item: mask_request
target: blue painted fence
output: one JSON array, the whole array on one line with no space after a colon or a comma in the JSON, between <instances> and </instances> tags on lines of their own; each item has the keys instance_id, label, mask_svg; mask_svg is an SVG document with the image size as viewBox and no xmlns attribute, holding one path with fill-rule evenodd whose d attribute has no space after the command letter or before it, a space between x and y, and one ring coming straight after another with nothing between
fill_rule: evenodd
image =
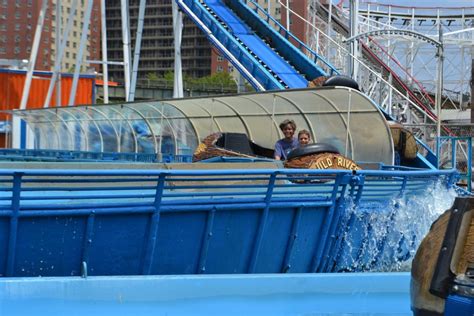
<instances>
[{"instance_id":1,"label":"blue painted fence","mask_svg":"<svg viewBox=\"0 0 474 316\"><path fill-rule=\"evenodd\" d=\"M350 270L352 263L341 259L356 256L363 267L387 260L362 253L353 255L354 248L348 248L342 239L349 233L356 243L365 243L364 222L346 216L352 205L366 206L367 215L376 204L379 213L396 198L414 196L434 185L452 186L456 177L455 171L365 171L354 173L341 170L254 170L111 170L107 171L35 170L0 170L0 276L21 276L130 275L317 272ZM396 251L411 252L402 245Z\"/></svg>"}]
</instances>

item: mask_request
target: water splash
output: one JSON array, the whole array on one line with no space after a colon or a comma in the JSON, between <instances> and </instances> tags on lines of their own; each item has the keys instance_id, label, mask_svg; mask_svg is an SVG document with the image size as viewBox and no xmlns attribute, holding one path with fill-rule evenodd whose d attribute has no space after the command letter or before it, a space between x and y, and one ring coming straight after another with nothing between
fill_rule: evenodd
<instances>
[{"instance_id":1,"label":"water splash","mask_svg":"<svg viewBox=\"0 0 474 316\"><path fill-rule=\"evenodd\" d=\"M338 272L347 271L371 271L375 272L406 271L410 270L412 260L420 243L429 230L433 222L445 211L451 207L456 196L454 189L449 189L440 182L432 186L427 186L426 190L406 194L399 198L368 202L361 201L357 206L349 200L345 215L342 221L342 226L345 231L342 235L341 245L337 251L336 263L333 270Z\"/></svg>"}]
</instances>

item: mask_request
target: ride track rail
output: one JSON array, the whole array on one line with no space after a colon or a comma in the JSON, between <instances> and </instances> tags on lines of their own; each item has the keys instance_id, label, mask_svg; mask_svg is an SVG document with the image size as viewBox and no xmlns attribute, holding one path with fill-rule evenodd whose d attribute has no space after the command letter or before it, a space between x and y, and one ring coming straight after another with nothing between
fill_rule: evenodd
<instances>
[{"instance_id":1,"label":"ride track rail","mask_svg":"<svg viewBox=\"0 0 474 316\"><path fill-rule=\"evenodd\" d=\"M65 276L85 274L96 275L137 275L142 274L312 272L333 271L337 259L347 250L341 241L345 228L346 214L350 205L382 205L391 205L394 199L416 196L436 185L451 187L456 179L456 171L381 170L353 171L339 170L306 170L276 169L231 170L59 170L0 170L0 259L0 276ZM375 260L359 255L364 260Z\"/></svg>"}]
</instances>

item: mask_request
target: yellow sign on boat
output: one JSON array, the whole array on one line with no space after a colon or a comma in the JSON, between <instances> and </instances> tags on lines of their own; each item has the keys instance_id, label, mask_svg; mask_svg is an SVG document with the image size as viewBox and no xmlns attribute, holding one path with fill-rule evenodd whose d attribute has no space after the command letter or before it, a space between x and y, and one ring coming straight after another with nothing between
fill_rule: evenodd
<instances>
[{"instance_id":1,"label":"yellow sign on boat","mask_svg":"<svg viewBox=\"0 0 474 316\"><path fill-rule=\"evenodd\" d=\"M339 169L358 170L362 169L354 162L350 159L337 154L327 153L326 154L320 155L310 163L309 168L312 169Z\"/></svg>"}]
</instances>

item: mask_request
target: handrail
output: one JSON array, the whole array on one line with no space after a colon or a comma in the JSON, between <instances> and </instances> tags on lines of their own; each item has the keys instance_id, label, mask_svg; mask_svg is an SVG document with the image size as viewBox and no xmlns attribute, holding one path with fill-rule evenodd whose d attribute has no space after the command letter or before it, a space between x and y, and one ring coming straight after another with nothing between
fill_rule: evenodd
<instances>
[{"instance_id":1,"label":"handrail","mask_svg":"<svg viewBox=\"0 0 474 316\"><path fill-rule=\"evenodd\" d=\"M431 97L422 84L414 77L408 72L406 68L404 68L396 58L392 55L382 46L375 40L371 37L369 37L369 40L373 43L386 55L399 66L402 71L409 76L412 81L416 83L416 84L420 89L420 90L433 106L434 107L435 102Z\"/></svg>"},{"instance_id":2,"label":"handrail","mask_svg":"<svg viewBox=\"0 0 474 316\"><path fill-rule=\"evenodd\" d=\"M122 161L145 162L155 163L160 162L191 162L193 156L189 155L182 155L164 154L160 161L155 153L137 153L115 152L103 152L81 151L64 150L44 149L0 149L0 162L5 158L6 160L41 161L109 161Z\"/></svg>"},{"instance_id":3,"label":"handrail","mask_svg":"<svg viewBox=\"0 0 474 316\"><path fill-rule=\"evenodd\" d=\"M201 18L197 16L184 0L176 0L178 4L185 13L192 18L197 25L203 30L211 41L231 62L234 66L240 70L242 74L246 77L255 89L259 91L264 91L269 88L279 87L282 88L280 84L262 67L255 61L253 56L249 52L242 48L240 44L218 23L213 24L220 30L222 34L226 34L227 38L239 49L241 53L245 55L248 60L252 61L252 63L260 72L265 73L267 78L271 83L270 87L264 87L257 79L252 72L246 69L239 59L230 52L221 42L216 36L201 19ZM204 12L207 16L209 20L213 19L212 15L208 14L208 11L203 7L201 3L197 1L192 4L199 6L200 12Z\"/></svg>"},{"instance_id":4,"label":"handrail","mask_svg":"<svg viewBox=\"0 0 474 316\"><path fill-rule=\"evenodd\" d=\"M216 176L220 175L229 176L242 176L242 180L246 180L245 176L250 175L322 175L326 176L341 175L359 176L402 177L407 177L451 175L456 174L456 170L452 169L440 170L421 170L419 169L407 171L367 170L356 170L358 171L336 169L256 169L194 169L188 170L166 169L148 169L144 170L136 169L85 170L69 169L0 169L0 176L12 176L16 174L23 176L126 176L143 176L148 177L157 176L164 174L167 176ZM217 178L213 178L214 182L222 180Z\"/></svg>"},{"instance_id":5,"label":"handrail","mask_svg":"<svg viewBox=\"0 0 474 316\"><path fill-rule=\"evenodd\" d=\"M352 57L358 64L366 69L374 75L378 79L386 85L391 88L394 93L398 96L409 103L413 107L418 110L425 115L425 117L434 122L437 122L430 116L421 108L409 98L403 94L399 91L391 84L380 75L363 62L362 60L350 53L347 49L343 47L337 42L326 34L320 29L314 25L309 22L308 20L297 13L290 8L286 7L286 5L279 0L278 0L281 6L306 23L310 27L316 30L325 37L326 41L327 40L334 45L340 50L344 53Z\"/></svg>"},{"instance_id":6,"label":"handrail","mask_svg":"<svg viewBox=\"0 0 474 316\"><path fill-rule=\"evenodd\" d=\"M394 79L400 84L415 101L424 111L424 113L428 114L428 115L435 123L438 119L438 117L433 113L431 109L425 106L416 96L413 92L393 70L387 65L377 56L375 54L366 44L362 43L362 45L371 56L372 58L376 59L379 64L387 71L391 74ZM448 128L446 126L442 126L443 130L445 130L448 134L452 134L452 131Z\"/></svg>"},{"instance_id":7,"label":"handrail","mask_svg":"<svg viewBox=\"0 0 474 316\"><path fill-rule=\"evenodd\" d=\"M243 0L247 5L247 1L255 5L255 10L257 14L260 12L264 14L267 19L266 21L268 25L270 19L279 29L279 31L284 30L285 37L289 37L298 43L299 48L303 47L309 54L313 56L315 62L320 60L331 70L330 75L336 74L340 74L338 70L330 63L326 59L319 55L287 29L279 22L275 19L256 2L253 0Z\"/></svg>"}]
</instances>

